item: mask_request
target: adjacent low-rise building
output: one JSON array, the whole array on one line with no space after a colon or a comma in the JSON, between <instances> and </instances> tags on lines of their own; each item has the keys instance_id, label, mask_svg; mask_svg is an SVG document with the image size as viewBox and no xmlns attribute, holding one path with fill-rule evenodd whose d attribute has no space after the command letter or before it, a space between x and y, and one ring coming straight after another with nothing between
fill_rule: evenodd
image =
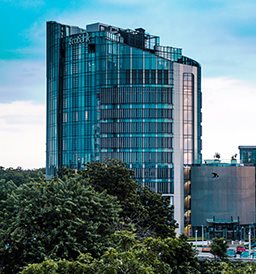
<instances>
[{"instance_id":1,"label":"adjacent low-rise building","mask_svg":"<svg viewBox=\"0 0 256 274\"><path fill-rule=\"evenodd\" d=\"M240 158L240 162L244 165L252 165L250 166L256 165L256 146L239 146Z\"/></svg>"},{"instance_id":2,"label":"adjacent low-rise building","mask_svg":"<svg viewBox=\"0 0 256 274\"><path fill-rule=\"evenodd\" d=\"M210 163L191 167L191 224L194 231L197 230L200 234L203 226L205 228L205 232L209 237L222 236L235 239L242 238L245 233L240 230L244 229L245 230L251 227L253 232L255 231L254 226L256 222L256 210L255 206L256 202L255 181L255 173L256 171L254 166L244 166L237 164L225 164L218 161L213 161Z\"/></svg>"}]
</instances>

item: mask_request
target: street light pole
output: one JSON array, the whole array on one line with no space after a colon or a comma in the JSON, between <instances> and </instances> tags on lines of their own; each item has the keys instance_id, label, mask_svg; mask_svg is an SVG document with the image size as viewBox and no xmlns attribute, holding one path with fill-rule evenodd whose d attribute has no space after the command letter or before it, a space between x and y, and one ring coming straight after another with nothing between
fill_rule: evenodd
<instances>
[{"instance_id":1,"label":"street light pole","mask_svg":"<svg viewBox=\"0 0 256 274\"><path fill-rule=\"evenodd\" d=\"M249 227L248 237L249 239L248 238L249 242L249 258L251 258L251 227Z\"/></svg>"},{"instance_id":2,"label":"street light pole","mask_svg":"<svg viewBox=\"0 0 256 274\"><path fill-rule=\"evenodd\" d=\"M202 224L202 242L204 242L204 226Z\"/></svg>"},{"instance_id":3,"label":"street light pole","mask_svg":"<svg viewBox=\"0 0 256 274\"><path fill-rule=\"evenodd\" d=\"M245 241L245 237L244 228L242 225L241 230L241 240L244 241Z\"/></svg>"},{"instance_id":4,"label":"street light pole","mask_svg":"<svg viewBox=\"0 0 256 274\"><path fill-rule=\"evenodd\" d=\"M195 230L195 235L196 247L196 251L197 249L197 234L198 230Z\"/></svg>"}]
</instances>

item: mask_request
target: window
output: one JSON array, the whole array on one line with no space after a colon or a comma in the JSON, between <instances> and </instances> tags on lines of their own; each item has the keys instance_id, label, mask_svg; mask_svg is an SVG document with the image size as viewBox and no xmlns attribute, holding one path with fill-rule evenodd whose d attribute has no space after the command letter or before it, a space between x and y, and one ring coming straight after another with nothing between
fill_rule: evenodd
<instances>
[{"instance_id":1,"label":"window","mask_svg":"<svg viewBox=\"0 0 256 274\"><path fill-rule=\"evenodd\" d=\"M88 120L88 111L85 111L85 120Z\"/></svg>"},{"instance_id":2,"label":"window","mask_svg":"<svg viewBox=\"0 0 256 274\"><path fill-rule=\"evenodd\" d=\"M63 113L63 122L67 122L67 113Z\"/></svg>"},{"instance_id":3,"label":"window","mask_svg":"<svg viewBox=\"0 0 256 274\"><path fill-rule=\"evenodd\" d=\"M96 51L96 45L94 44L88 44L88 53L95 53Z\"/></svg>"}]
</instances>

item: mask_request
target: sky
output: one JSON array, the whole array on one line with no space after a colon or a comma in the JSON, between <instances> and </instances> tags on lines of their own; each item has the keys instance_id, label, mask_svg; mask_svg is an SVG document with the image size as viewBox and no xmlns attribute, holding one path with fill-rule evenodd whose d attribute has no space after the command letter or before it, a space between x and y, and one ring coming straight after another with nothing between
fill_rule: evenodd
<instances>
[{"instance_id":1,"label":"sky","mask_svg":"<svg viewBox=\"0 0 256 274\"><path fill-rule=\"evenodd\" d=\"M203 122L203 159L212 159L215 152L219 152L223 160L230 160L231 156L238 152L238 145L256 145L256 127L254 122L256 113L256 0L109 0L0 0L0 150L0 166L9 167L36 168L45 166L46 115L45 110L46 86L45 64L46 54L46 21L53 21L83 27L90 23L99 22L130 29L141 27L151 34L160 36L161 45L165 45L182 48L183 54L199 62L202 66Z\"/></svg>"}]
</instances>

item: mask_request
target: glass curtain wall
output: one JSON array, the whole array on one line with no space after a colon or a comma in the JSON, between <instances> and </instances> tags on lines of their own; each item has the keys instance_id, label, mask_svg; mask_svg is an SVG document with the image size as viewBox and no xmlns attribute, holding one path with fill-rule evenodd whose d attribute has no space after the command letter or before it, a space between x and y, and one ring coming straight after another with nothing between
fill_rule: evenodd
<instances>
[{"instance_id":1,"label":"glass curtain wall","mask_svg":"<svg viewBox=\"0 0 256 274\"><path fill-rule=\"evenodd\" d=\"M153 190L163 193L173 193L173 165L172 158L173 148L172 144L173 136L173 83L172 62L147 51L128 46L120 42L123 37L102 31L86 33L86 41L80 29L76 34L70 35L70 30L62 25L56 23L57 37L52 33L54 29L52 24L48 35L52 37L48 39L48 63L49 67L47 80L48 88L48 117L47 144L48 165L55 169L66 167L80 169L86 162L101 160L108 158L116 158L128 163L129 167L134 169L136 179ZM58 47L53 49L49 47Z\"/></svg>"},{"instance_id":2,"label":"glass curtain wall","mask_svg":"<svg viewBox=\"0 0 256 274\"><path fill-rule=\"evenodd\" d=\"M109 158L116 158L128 163L130 167L134 169L136 179L153 190L163 193L173 193L172 139L173 135L172 128L173 121L172 112L173 107L172 96L172 66L171 62L155 56L142 50L134 48L112 41L106 41L105 44L97 45L100 56L99 57L101 65L100 71L99 94L100 132L100 161Z\"/></svg>"},{"instance_id":3,"label":"glass curtain wall","mask_svg":"<svg viewBox=\"0 0 256 274\"><path fill-rule=\"evenodd\" d=\"M194 75L191 73L184 73L183 76L183 126L184 140L183 138L184 144L184 165L191 165L193 162L193 143L194 145L193 136L193 115L194 111L193 107L194 89Z\"/></svg>"},{"instance_id":4,"label":"glass curtain wall","mask_svg":"<svg viewBox=\"0 0 256 274\"><path fill-rule=\"evenodd\" d=\"M89 161L101 161L107 158L117 158L127 163L135 172L136 179L143 184L160 193L173 194L174 189L173 180L173 62L187 62L191 59L184 59L181 53L181 49L159 46L159 37L146 35L144 30L140 29L134 31L106 28L96 30L96 23L94 31L87 31L79 28L59 24L55 22L47 22L47 29L47 173L55 176L57 168L66 167L80 169ZM193 158L193 101L194 75L190 73L184 73L183 78L184 113L184 165L192 164Z\"/></svg>"},{"instance_id":5,"label":"glass curtain wall","mask_svg":"<svg viewBox=\"0 0 256 274\"><path fill-rule=\"evenodd\" d=\"M46 160L47 174L56 175L57 170L59 166L58 155L59 148L58 145L58 140L59 136L57 128L59 124L58 108L60 103L59 98L59 78L60 70L59 72L60 62L60 47L61 29L61 25L54 23L48 23L47 26L47 137L46 135L47 142L46 153L47 155Z\"/></svg>"},{"instance_id":6,"label":"glass curtain wall","mask_svg":"<svg viewBox=\"0 0 256 274\"><path fill-rule=\"evenodd\" d=\"M194 121L193 117L194 113L194 75L191 73L183 73L183 137L184 159L184 223L186 236L191 234L191 183L190 172L191 166L194 161L194 138L193 140L194 132L193 133L194 125Z\"/></svg>"}]
</instances>

